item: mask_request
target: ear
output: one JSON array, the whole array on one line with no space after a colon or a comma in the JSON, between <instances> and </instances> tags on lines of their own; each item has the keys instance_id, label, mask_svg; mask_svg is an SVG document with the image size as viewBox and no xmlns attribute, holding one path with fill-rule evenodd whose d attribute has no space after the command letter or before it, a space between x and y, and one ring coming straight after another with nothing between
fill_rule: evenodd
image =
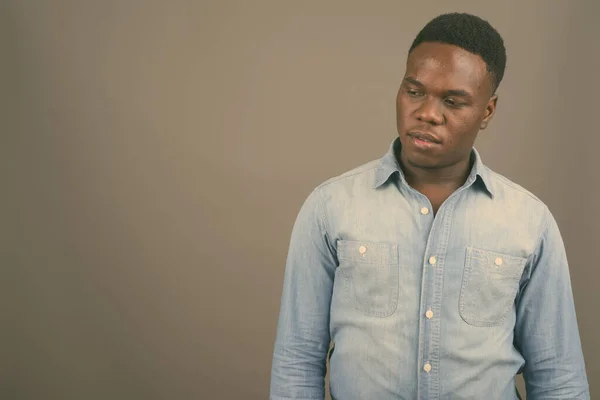
<instances>
[{"instance_id":1,"label":"ear","mask_svg":"<svg viewBox=\"0 0 600 400\"><path fill-rule=\"evenodd\" d=\"M497 102L498 97L495 93L490 99L488 102L485 112L484 117L480 125L481 130L485 129L495 113Z\"/></svg>"}]
</instances>

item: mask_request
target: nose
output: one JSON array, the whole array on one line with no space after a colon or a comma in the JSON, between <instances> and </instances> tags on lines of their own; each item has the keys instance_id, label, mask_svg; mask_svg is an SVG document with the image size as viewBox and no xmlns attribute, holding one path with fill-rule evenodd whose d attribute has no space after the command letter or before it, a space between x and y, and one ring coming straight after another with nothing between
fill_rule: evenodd
<instances>
[{"instance_id":1,"label":"nose","mask_svg":"<svg viewBox=\"0 0 600 400\"><path fill-rule=\"evenodd\" d=\"M444 116L442 112L442 108L440 103L434 98L426 97L421 103L419 107L416 111L416 118L420 121L425 122L436 125L440 125L444 123Z\"/></svg>"}]
</instances>

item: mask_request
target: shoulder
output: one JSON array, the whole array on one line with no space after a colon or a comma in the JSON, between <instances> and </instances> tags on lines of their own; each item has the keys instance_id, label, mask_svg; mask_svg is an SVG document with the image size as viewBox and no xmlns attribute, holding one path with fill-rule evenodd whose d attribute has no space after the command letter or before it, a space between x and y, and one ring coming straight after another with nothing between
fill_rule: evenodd
<instances>
[{"instance_id":1,"label":"shoulder","mask_svg":"<svg viewBox=\"0 0 600 400\"><path fill-rule=\"evenodd\" d=\"M554 223L554 218L547 204L529 190L505 176L486 167L486 169L495 193L495 199L502 204L505 209L512 211L515 215L519 215L522 220L537 225L537 231L542 232L548 223Z\"/></svg>"},{"instance_id":2,"label":"shoulder","mask_svg":"<svg viewBox=\"0 0 600 400\"><path fill-rule=\"evenodd\" d=\"M547 208L545 203L540 198L524 187L503 175L497 172L492 170L488 167L483 167L487 170L488 176L491 180L495 190L503 199L510 201L510 200L519 201L520 204L528 205L542 209Z\"/></svg>"},{"instance_id":3,"label":"shoulder","mask_svg":"<svg viewBox=\"0 0 600 400\"><path fill-rule=\"evenodd\" d=\"M373 180L374 172L381 160L373 160L348 170L340 174L330 177L317 186L316 190L321 190L325 191L329 189L333 189L338 186L348 184L357 181L364 181Z\"/></svg>"},{"instance_id":4,"label":"shoulder","mask_svg":"<svg viewBox=\"0 0 600 400\"><path fill-rule=\"evenodd\" d=\"M311 205L318 208L335 203L340 204L345 203L345 200L369 195L375 181L375 171L380 163L380 160L372 160L338 174L328 177L316 186L312 188L305 201L305 205Z\"/></svg>"}]
</instances>

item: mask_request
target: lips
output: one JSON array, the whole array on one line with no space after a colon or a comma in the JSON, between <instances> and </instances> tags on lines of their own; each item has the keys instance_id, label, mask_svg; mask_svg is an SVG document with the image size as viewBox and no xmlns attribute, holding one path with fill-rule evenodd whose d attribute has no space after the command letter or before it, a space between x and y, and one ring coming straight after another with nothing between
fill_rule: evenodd
<instances>
[{"instance_id":1,"label":"lips","mask_svg":"<svg viewBox=\"0 0 600 400\"><path fill-rule=\"evenodd\" d=\"M435 136L431 134L424 132L416 131L412 131L407 134L410 136L421 141L436 144L438 144L442 142Z\"/></svg>"}]
</instances>

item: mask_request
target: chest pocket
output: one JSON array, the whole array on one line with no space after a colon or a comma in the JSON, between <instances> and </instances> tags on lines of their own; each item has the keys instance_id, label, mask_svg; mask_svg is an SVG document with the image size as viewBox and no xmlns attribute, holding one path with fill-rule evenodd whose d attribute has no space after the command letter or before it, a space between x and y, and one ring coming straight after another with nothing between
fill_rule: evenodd
<instances>
[{"instance_id":1,"label":"chest pocket","mask_svg":"<svg viewBox=\"0 0 600 400\"><path fill-rule=\"evenodd\" d=\"M397 307L399 287L398 245L390 243L340 240L337 244L339 266L337 271L342 281L342 295L344 300L352 304L353 308L365 315L383 317L391 316Z\"/></svg>"},{"instance_id":2,"label":"chest pocket","mask_svg":"<svg viewBox=\"0 0 600 400\"><path fill-rule=\"evenodd\" d=\"M495 252L469 247L467 249L459 302L459 309L462 319L470 325L481 327L487 327L499 325L503 323L512 309L517 292L521 276L524 270L527 259Z\"/></svg>"}]
</instances>

